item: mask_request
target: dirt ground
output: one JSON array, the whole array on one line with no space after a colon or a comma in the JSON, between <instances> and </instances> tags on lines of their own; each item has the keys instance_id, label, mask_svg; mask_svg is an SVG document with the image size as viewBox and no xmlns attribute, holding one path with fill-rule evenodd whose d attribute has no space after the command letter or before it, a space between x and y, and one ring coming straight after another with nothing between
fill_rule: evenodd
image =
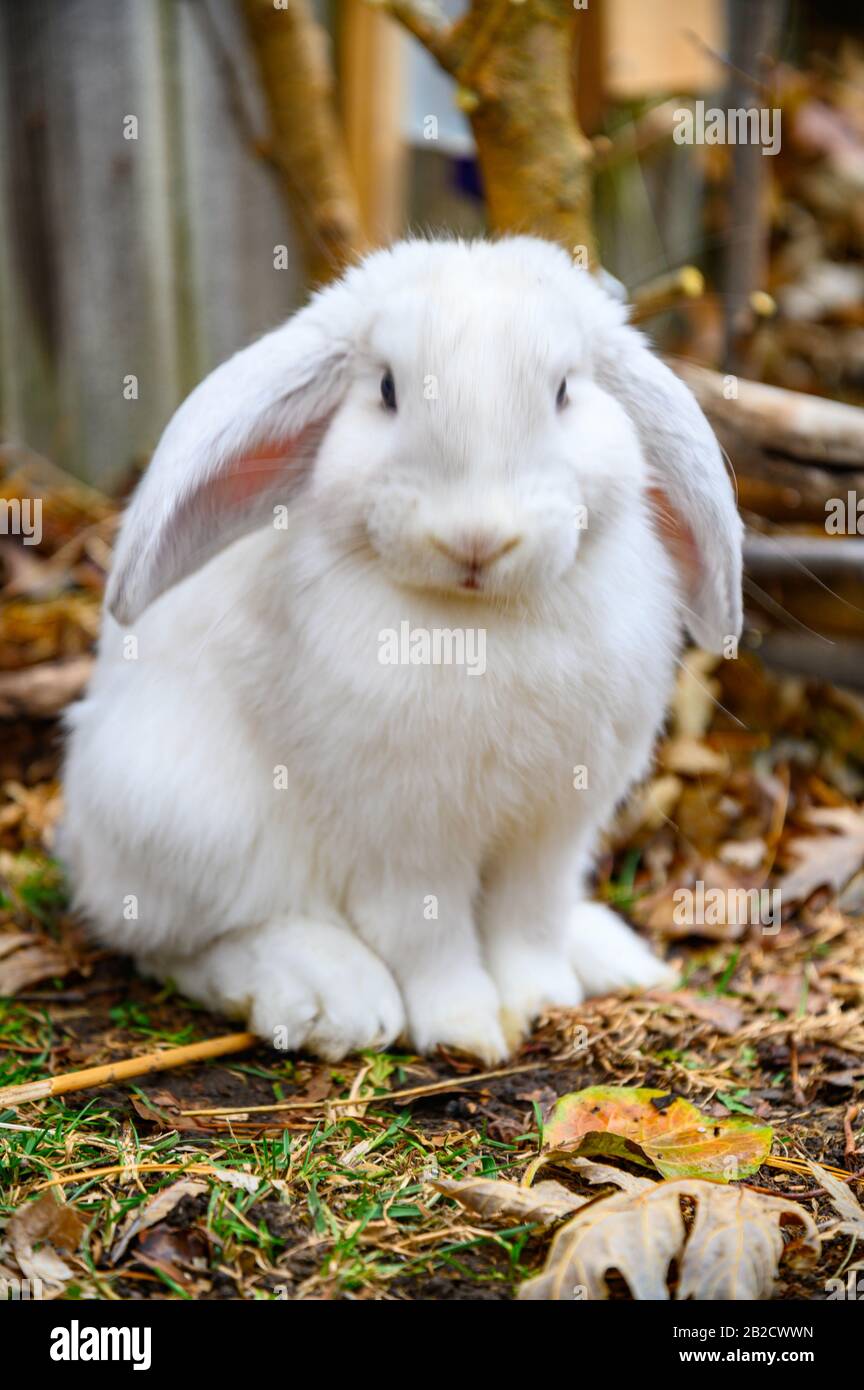
<instances>
[{"instance_id":1,"label":"dirt ground","mask_svg":"<svg viewBox=\"0 0 864 1390\"><path fill-rule=\"evenodd\" d=\"M803 1159L832 1164L861 1194L864 1063L864 702L824 684L770 675L748 653L726 662L692 652L686 659L653 775L622 814L598 866L595 894L625 914L679 967L679 988L642 997L599 999L544 1020L502 1074L484 1077L469 1057L368 1055L334 1066L257 1047L214 1061L0 1109L0 1279L19 1276L20 1212L39 1207L41 1237L61 1253L45 1296L68 1298L506 1298L542 1264L550 1239L529 1222L498 1221L465 1210L432 1185L434 1179L483 1175L520 1179L542 1143L544 1117L557 1097L592 1084L650 1086L692 1099L708 1117L749 1116L774 1128L771 1158L747 1183L798 1202L826 1228L836 1215ZM105 500L62 481L49 496L39 553L3 541L0 562L0 1087L236 1031L88 942L85 927L72 916L51 844L60 809L58 710L86 679L117 512ZM853 1237L827 1238L819 1264L803 1274L784 1264L775 1296L825 1298L827 1282L857 1257ZM734 911L680 911L680 888L730 901L738 889L763 894L758 913L736 923ZM63 1192L66 1243L51 1234L55 1194ZM570 1169L547 1172L578 1190L581 1176ZM627 1285L612 1275L611 1295L628 1297Z\"/></svg>"}]
</instances>

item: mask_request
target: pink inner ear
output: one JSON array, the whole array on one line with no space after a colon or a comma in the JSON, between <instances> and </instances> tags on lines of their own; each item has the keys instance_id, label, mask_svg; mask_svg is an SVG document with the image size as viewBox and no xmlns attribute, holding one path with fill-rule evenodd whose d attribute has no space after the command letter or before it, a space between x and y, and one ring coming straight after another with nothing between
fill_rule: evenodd
<instances>
[{"instance_id":1,"label":"pink inner ear","mask_svg":"<svg viewBox=\"0 0 864 1390\"><path fill-rule=\"evenodd\" d=\"M218 510L235 510L252 501L265 490L277 488L281 480L294 482L293 463L297 457L302 436L292 439L264 441L252 451L232 460L227 467L213 478L207 488Z\"/></svg>"},{"instance_id":2,"label":"pink inner ear","mask_svg":"<svg viewBox=\"0 0 864 1390\"><path fill-rule=\"evenodd\" d=\"M656 526L660 535L671 554L682 576L688 593L696 593L700 585L702 568L701 556L692 530L678 509L673 505L664 489L656 484L646 490L653 508Z\"/></svg>"},{"instance_id":3,"label":"pink inner ear","mask_svg":"<svg viewBox=\"0 0 864 1390\"><path fill-rule=\"evenodd\" d=\"M310 466L318 444L329 420L309 423L295 435L265 439L249 450L236 457L206 484L205 490L216 512L236 512L245 510L264 493L273 492L275 503L284 490L285 501L299 482L305 467Z\"/></svg>"}]
</instances>

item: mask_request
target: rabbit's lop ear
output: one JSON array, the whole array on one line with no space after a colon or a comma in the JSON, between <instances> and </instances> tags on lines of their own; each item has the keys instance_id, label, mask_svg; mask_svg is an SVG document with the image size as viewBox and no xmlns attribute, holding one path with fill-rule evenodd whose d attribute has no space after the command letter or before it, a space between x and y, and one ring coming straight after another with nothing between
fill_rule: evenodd
<instances>
[{"instance_id":1,"label":"rabbit's lop ear","mask_svg":"<svg viewBox=\"0 0 864 1390\"><path fill-rule=\"evenodd\" d=\"M728 639L740 635L742 620L742 524L738 515L733 489L718 442L690 390L650 351L638 330L628 326L617 328L600 347L597 359L598 383L619 401L636 427L652 477L650 493L657 510L658 527L681 570L686 590L685 621L694 642L710 651L722 653Z\"/></svg>"},{"instance_id":2,"label":"rabbit's lop ear","mask_svg":"<svg viewBox=\"0 0 864 1390\"><path fill-rule=\"evenodd\" d=\"M193 391L169 422L125 518L107 590L108 608L121 623L132 623L155 598L197 569L228 544L272 519L275 504L287 502L306 477L323 430L345 389L349 357L346 335L333 331L335 288L283 325L222 364Z\"/></svg>"}]
</instances>

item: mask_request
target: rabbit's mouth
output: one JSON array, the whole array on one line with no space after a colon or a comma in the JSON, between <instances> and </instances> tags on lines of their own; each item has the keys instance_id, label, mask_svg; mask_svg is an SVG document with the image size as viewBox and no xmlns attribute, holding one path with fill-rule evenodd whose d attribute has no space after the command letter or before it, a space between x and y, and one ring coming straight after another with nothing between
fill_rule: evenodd
<instances>
[{"instance_id":1,"label":"rabbit's mouth","mask_svg":"<svg viewBox=\"0 0 864 1390\"><path fill-rule=\"evenodd\" d=\"M431 581L427 579L416 578L410 579L402 578L396 582L399 587L424 595L445 605L458 607L462 603L471 605L480 604L495 608L507 600L490 585L484 585L479 578L469 582L461 580L450 582L446 580Z\"/></svg>"}]
</instances>

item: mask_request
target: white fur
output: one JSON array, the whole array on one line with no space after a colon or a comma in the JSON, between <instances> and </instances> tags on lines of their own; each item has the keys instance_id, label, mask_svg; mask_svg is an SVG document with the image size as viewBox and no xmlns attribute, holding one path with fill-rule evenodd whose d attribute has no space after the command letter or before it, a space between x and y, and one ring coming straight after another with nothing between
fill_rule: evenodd
<instances>
[{"instance_id":1,"label":"white fur","mask_svg":"<svg viewBox=\"0 0 864 1390\"><path fill-rule=\"evenodd\" d=\"M624 312L558 249L527 237L494 243L409 242L373 256L283 326L223 365L194 392L171 422L126 518L110 584L108 613L89 697L71 711L62 848L81 908L102 940L207 1004L249 1018L256 1030L335 1059L354 1048L384 1046L402 1032L421 1050L448 1043L498 1061L545 1005L578 1003L584 992L659 982L666 970L611 912L584 901L584 879L597 836L632 782L646 771L673 678L683 619L714 645L740 626L740 531L721 456L693 399L624 322ZM379 635L407 620L412 628L484 628L487 670L476 677L457 665L381 665ZM695 590L687 595L654 526L645 487L658 480L686 520L705 560ZM464 588L470 550L503 553L479 572L479 589ZM379 381L388 366L396 383L397 412L382 408ZM276 439L262 475L243 460ZM279 503L287 502L287 531L267 523ZM554 397L566 376L570 404L558 411ZM137 637L137 660L123 656L128 634ZM573 787L577 767L587 768L588 787ZM586 507L587 530L573 520Z\"/></svg>"}]
</instances>

